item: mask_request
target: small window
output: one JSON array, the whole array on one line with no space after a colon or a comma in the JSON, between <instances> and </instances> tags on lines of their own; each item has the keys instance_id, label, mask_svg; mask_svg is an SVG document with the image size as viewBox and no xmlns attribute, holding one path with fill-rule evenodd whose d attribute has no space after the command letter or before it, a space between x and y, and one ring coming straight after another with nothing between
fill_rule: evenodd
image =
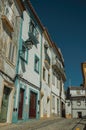
<instances>
[{"instance_id":1,"label":"small window","mask_svg":"<svg viewBox=\"0 0 86 130\"><path fill-rule=\"evenodd\" d=\"M52 95L52 109L55 109L55 96Z\"/></svg>"},{"instance_id":2,"label":"small window","mask_svg":"<svg viewBox=\"0 0 86 130\"><path fill-rule=\"evenodd\" d=\"M29 33L33 36L34 36L37 41L39 41L39 33L35 25L35 23L31 20L29 27Z\"/></svg>"},{"instance_id":3,"label":"small window","mask_svg":"<svg viewBox=\"0 0 86 130\"><path fill-rule=\"evenodd\" d=\"M48 85L50 85L50 74L48 74Z\"/></svg>"},{"instance_id":4,"label":"small window","mask_svg":"<svg viewBox=\"0 0 86 130\"><path fill-rule=\"evenodd\" d=\"M46 71L44 67L43 70L43 80L45 80Z\"/></svg>"},{"instance_id":5,"label":"small window","mask_svg":"<svg viewBox=\"0 0 86 130\"><path fill-rule=\"evenodd\" d=\"M22 45L22 49L20 51L20 55L21 59L27 63L28 63L28 50L24 45L23 43Z\"/></svg>"},{"instance_id":6,"label":"small window","mask_svg":"<svg viewBox=\"0 0 86 130\"><path fill-rule=\"evenodd\" d=\"M33 22L31 20L29 28L30 33L33 33L34 31L35 26Z\"/></svg>"},{"instance_id":7,"label":"small window","mask_svg":"<svg viewBox=\"0 0 86 130\"><path fill-rule=\"evenodd\" d=\"M55 85L55 74L53 72L52 77L52 84Z\"/></svg>"},{"instance_id":8,"label":"small window","mask_svg":"<svg viewBox=\"0 0 86 130\"><path fill-rule=\"evenodd\" d=\"M10 41L9 46L9 51L8 58L10 62L14 63L15 62L14 59L15 55L14 57L15 53L15 48L14 43L13 45Z\"/></svg>"},{"instance_id":9,"label":"small window","mask_svg":"<svg viewBox=\"0 0 86 130\"><path fill-rule=\"evenodd\" d=\"M37 40L39 41L39 33L37 29L35 29L35 35Z\"/></svg>"},{"instance_id":10,"label":"small window","mask_svg":"<svg viewBox=\"0 0 86 130\"><path fill-rule=\"evenodd\" d=\"M36 55L35 58L34 68L37 73L39 73L39 59Z\"/></svg>"},{"instance_id":11,"label":"small window","mask_svg":"<svg viewBox=\"0 0 86 130\"><path fill-rule=\"evenodd\" d=\"M75 91L77 92L77 95L81 95L80 90Z\"/></svg>"},{"instance_id":12,"label":"small window","mask_svg":"<svg viewBox=\"0 0 86 130\"><path fill-rule=\"evenodd\" d=\"M59 82L57 78L57 88L59 88Z\"/></svg>"}]
</instances>

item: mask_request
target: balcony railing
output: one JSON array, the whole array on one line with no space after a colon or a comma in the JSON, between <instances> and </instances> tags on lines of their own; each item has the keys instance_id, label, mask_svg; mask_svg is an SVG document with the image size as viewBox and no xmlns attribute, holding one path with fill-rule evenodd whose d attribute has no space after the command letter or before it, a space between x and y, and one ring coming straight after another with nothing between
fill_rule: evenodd
<instances>
[{"instance_id":1,"label":"balcony railing","mask_svg":"<svg viewBox=\"0 0 86 130\"><path fill-rule=\"evenodd\" d=\"M35 46L37 44L39 43L38 38L38 33L37 35L35 28L33 32L29 32L29 38Z\"/></svg>"},{"instance_id":2,"label":"balcony railing","mask_svg":"<svg viewBox=\"0 0 86 130\"><path fill-rule=\"evenodd\" d=\"M62 68L62 67L59 60L53 60L53 65L52 65L55 70L61 75L62 75L65 80L66 80L66 76L64 68Z\"/></svg>"}]
</instances>

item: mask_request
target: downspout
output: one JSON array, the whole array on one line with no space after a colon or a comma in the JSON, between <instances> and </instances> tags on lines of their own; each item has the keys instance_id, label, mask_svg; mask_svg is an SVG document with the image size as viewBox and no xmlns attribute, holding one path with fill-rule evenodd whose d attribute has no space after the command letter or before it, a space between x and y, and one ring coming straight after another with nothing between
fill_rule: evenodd
<instances>
[{"instance_id":1,"label":"downspout","mask_svg":"<svg viewBox=\"0 0 86 130\"><path fill-rule=\"evenodd\" d=\"M14 105L12 118L12 122L17 122L17 112L16 112L18 108L16 107L18 107L17 104L16 96L17 92L16 94L17 90L15 89L17 89L18 79L17 75L19 72L19 58L20 58L19 54L20 56L19 52L21 44L22 28L23 18L22 19L20 15L19 17L21 18L20 23L20 32L18 40L18 47L17 54L17 58L16 62L17 60L16 69L16 74L14 84L15 84L15 88L14 101Z\"/></svg>"},{"instance_id":2,"label":"downspout","mask_svg":"<svg viewBox=\"0 0 86 130\"><path fill-rule=\"evenodd\" d=\"M41 116L41 92L42 80L42 39L43 35L42 37L43 33L42 31L41 36L41 50L40 55L41 53L40 65L40 107L39 111L40 109L39 116L40 118Z\"/></svg>"}]
</instances>

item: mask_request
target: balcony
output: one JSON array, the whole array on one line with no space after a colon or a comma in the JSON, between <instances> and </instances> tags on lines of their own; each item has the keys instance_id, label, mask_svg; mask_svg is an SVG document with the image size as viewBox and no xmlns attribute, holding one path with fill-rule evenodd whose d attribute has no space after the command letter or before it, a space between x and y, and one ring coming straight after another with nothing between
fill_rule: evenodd
<instances>
[{"instance_id":1,"label":"balcony","mask_svg":"<svg viewBox=\"0 0 86 130\"><path fill-rule=\"evenodd\" d=\"M29 40L34 44L32 45L37 45L39 42L36 34L34 33L36 32L29 32Z\"/></svg>"},{"instance_id":2,"label":"balcony","mask_svg":"<svg viewBox=\"0 0 86 130\"><path fill-rule=\"evenodd\" d=\"M12 9L7 8L4 10L7 10L3 12L5 13L1 16L1 18L3 22L10 32L13 32L14 30L14 14L12 10ZM6 11L7 11L7 12L6 13Z\"/></svg>"},{"instance_id":3,"label":"balcony","mask_svg":"<svg viewBox=\"0 0 86 130\"><path fill-rule=\"evenodd\" d=\"M61 76L62 76L63 79L66 80L66 76L65 73L64 68L62 68L59 60L57 59L55 60L53 60L53 62L52 66L55 71Z\"/></svg>"},{"instance_id":4,"label":"balcony","mask_svg":"<svg viewBox=\"0 0 86 130\"><path fill-rule=\"evenodd\" d=\"M45 64L48 69L50 68L50 58L46 52L45 54L45 61L44 59Z\"/></svg>"}]
</instances>

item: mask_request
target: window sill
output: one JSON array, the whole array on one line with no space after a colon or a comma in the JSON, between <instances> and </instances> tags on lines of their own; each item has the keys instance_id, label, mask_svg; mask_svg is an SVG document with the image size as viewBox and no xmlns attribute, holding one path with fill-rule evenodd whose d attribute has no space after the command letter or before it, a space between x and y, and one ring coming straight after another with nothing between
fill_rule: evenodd
<instances>
[{"instance_id":1,"label":"window sill","mask_svg":"<svg viewBox=\"0 0 86 130\"><path fill-rule=\"evenodd\" d=\"M7 63L14 69L15 68L15 64L12 62L7 58L6 59L6 63Z\"/></svg>"}]
</instances>

